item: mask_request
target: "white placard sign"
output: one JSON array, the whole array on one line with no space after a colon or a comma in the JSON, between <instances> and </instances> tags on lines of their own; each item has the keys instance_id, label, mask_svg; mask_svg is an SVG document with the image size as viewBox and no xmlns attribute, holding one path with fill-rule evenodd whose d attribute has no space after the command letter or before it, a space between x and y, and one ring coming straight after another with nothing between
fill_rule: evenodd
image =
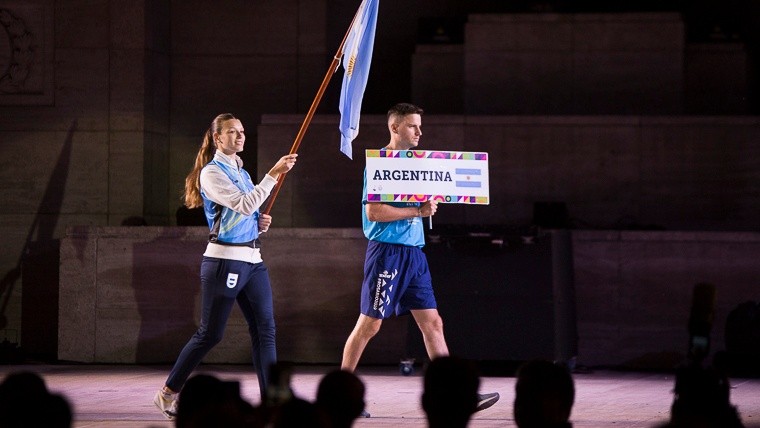
<instances>
[{"instance_id":1,"label":"white placard sign","mask_svg":"<svg viewBox=\"0 0 760 428\"><path fill-rule=\"evenodd\" d=\"M369 202L423 202L429 200L436 200L443 203L480 204L489 205L489 192L488 153L480 152L426 151L412 150L366 150L367 197Z\"/></svg>"}]
</instances>

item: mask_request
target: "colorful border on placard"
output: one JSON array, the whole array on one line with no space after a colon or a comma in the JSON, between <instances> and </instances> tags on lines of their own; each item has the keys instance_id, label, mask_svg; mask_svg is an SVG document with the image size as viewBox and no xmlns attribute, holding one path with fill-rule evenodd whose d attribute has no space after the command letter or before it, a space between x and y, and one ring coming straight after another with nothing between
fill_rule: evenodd
<instances>
[{"instance_id":1,"label":"colorful border on placard","mask_svg":"<svg viewBox=\"0 0 760 428\"><path fill-rule=\"evenodd\" d=\"M482 152L464 152L442 151L425 151L403 150L394 150L370 149L366 151L366 157L371 158L431 158L442 159L465 160L488 161L488 153Z\"/></svg>"},{"instance_id":2,"label":"colorful border on placard","mask_svg":"<svg viewBox=\"0 0 760 428\"><path fill-rule=\"evenodd\" d=\"M485 205L489 204L488 197L480 196L452 195L434 195L412 194L367 194L367 202L424 202L428 200L435 200L441 203L481 204Z\"/></svg>"}]
</instances>

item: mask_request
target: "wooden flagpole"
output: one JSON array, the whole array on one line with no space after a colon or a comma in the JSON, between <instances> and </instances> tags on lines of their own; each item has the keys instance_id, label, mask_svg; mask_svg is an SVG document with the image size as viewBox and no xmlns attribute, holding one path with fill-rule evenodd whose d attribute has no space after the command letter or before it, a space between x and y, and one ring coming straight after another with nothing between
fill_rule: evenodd
<instances>
[{"instance_id":1,"label":"wooden flagpole","mask_svg":"<svg viewBox=\"0 0 760 428\"><path fill-rule=\"evenodd\" d=\"M350 25L339 46L326 73L314 99L299 130L291 148L289 154L293 154L297 152L306 131L309 125L327 87L332 77L338 69L340 60L343 55L343 48L360 11L360 7L352 20ZM280 178L274 188L267 203L264 213L268 215L288 173L280 174Z\"/></svg>"}]
</instances>

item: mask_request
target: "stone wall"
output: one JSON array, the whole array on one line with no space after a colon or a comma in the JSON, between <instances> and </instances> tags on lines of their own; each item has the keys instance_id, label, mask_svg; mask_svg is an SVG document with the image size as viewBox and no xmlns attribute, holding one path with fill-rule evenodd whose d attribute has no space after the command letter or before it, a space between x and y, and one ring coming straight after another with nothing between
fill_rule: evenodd
<instances>
[{"instance_id":1,"label":"stone wall","mask_svg":"<svg viewBox=\"0 0 760 428\"><path fill-rule=\"evenodd\" d=\"M471 1L421 0L411 10L403 0L383 0L379 26L375 45L373 69L365 97L361 133L355 147L379 147L387 138L382 118L374 117L396 101L415 101L432 113L462 113L465 103L485 116L427 114L423 146L456 150L487 150L503 161L492 180L499 195L490 207L445 207L439 221L452 224L523 224L530 221L535 200L565 200L579 228L654 225L672 229L757 230L753 215L758 210L757 121L752 117L641 118L638 114L672 112L680 98L685 102L684 113L739 113L756 94L744 90L756 86L754 74L742 74L754 64L741 42L686 46L679 54L681 23L671 14L582 16L547 14L477 15L465 20ZM68 226L174 225L184 179L210 119L222 111L232 111L243 119L249 138L243 157L249 169L260 171L287 150L356 8L352 2L329 0L275 0L219 5L209 1L1 0L0 41L0 184L8 209L0 213L0 228L5 246L0 255L0 339L16 343L34 353L47 353L45 341L33 335L45 326L37 325L23 338L22 319L33 320L40 307L28 302L57 291L54 253ZM292 227L357 227L361 162L350 162L337 153L337 118L324 116L309 130L298 170L290 175L275 209L279 224ZM467 25L464 45L417 45L419 22L455 14ZM493 116L510 110L509 105L526 107L519 113L558 113L557 106L585 107L580 114L635 112L636 116L534 117ZM552 40L571 31L568 25L595 32L595 44L573 45L569 51L550 49ZM645 28L667 37L664 50L656 51L652 36L620 41L620 29L640 36ZM338 73L326 93L319 112L337 112ZM553 80L558 75L582 79L570 104L566 94L546 92L573 87ZM597 77L626 96L618 104L592 83ZM681 82L684 88L666 87L660 105L652 101L653 89ZM674 72L678 56L685 58L682 82ZM266 119L257 130L261 117L293 113L291 118ZM578 58L585 58L584 68L565 69ZM512 105L497 89L511 90ZM498 40L486 37L492 30L501 35ZM515 93L512 80L524 83ZM629 102L641 88L642 98ZM663 74L652 74L661 62ZM529 37L513 38L516 30Z\"/></svg>"},{"instance_id":2,"label":"stone wall","mask_svg":"<svg viewBox=\"0 0 760 428\"><path fill-rule=\"evenodd\" d=\"M747 48L739 40L716 40L711 43L688 42L683 18L676 13L544 14L471 14L464 25L464 40L458 43L418 44L412 57L412 98L436 113L526 115L614 114L637 115L679 114L745 114L749 109L748 93L751 89Z\"/></svg>"},{"instance_id":3,"label":"stone wall","mask_svg":"<svg viewBox=\"0 0 760 428\"><path fill-rule=\"evenodd\" d=\"M684 356L689 338L687 326L693 286L703 281L717 286L712 350L723 350L725 320L730 310L746 300L758 300L760 237L757 233L577 231L572 231L572 254L578 339L578 365L669 369ZM171 363L198 324L198 270L206 236L204 227L70 228L61 243L60 294L58 340L58 358L65 361L108 363ZM264 236L263 254L273 283L280 360L302 363L339 364L343 344L354 324L358 310L358 294L366 242L359 229L304 229L274 228ZM362 364L393 364L419 347L409 317L388 319L365 353ZM248 363L250 355L249 340L241 314L235 309L224 339L205 360L216 363ZM531 319L535 314L515 306L501 308L505 319L521 313L516 325L544 324L547 319ZM453 325L448 328L451 343L483 343L478 338L466 339L477 332L460 330ZM442 302L451 302L443 284L448 280L433 273L434 283L438 282ZM503 359L528 358L523 350L541 348L529 343ZM536 265L525 251L520 257L520 269L530 271ZM537 296L526 282L524 291L509 291L519 296ZM489 349L477 349L475 354L498 360ZM514 287L521 282L509 277L499 287ZM484 289L483 284L458 284L461 293L461 288ZM492 269L492 262L484 255L482 268ZM494 349L505 349L503 344L493 342ZM523 302L528 307L546 302ZM506 249L502 257L515 257ZM487 271L488 278L499 276Z\"/></svg>"},{"instance_id":4,"label":"stone wall","mask_svg":"<svg viewBox=\"0 0 760 428\"><path fill-rule=\"evenodd\" d=\"M82 227L69 229L61 244L61 265L58 358L65 361L128 363L171 363L197 327L199 309L200 263L208 233L205 227ZM339 362L344 342L356 322L364 252L366 241L360 231L353 229L284 229L274 226L263 238L262 255L268 267L273 288L280 360L310 362ZM208 356L206 362L237 363L250 361L250 339L240 309L234 309L224 339ZM400 359L406 338L406 319L388 322L379 338L368 350L366 361L370 363Z\"/></svg>"},{"instance_id":5,"label":"stone wall","mask_svg":"<svg viewBox=\"0 0 760 428\"><path fill-rule=\"evenodd\" d=\"M241 116L252 131L261 112L294 112L307 107L329 60L325 53L325 1L273 1L220 5L202 1L97 1L0 0L0 156L5 161L0 169L0 187L10 208L0 215L0 232L5 238L5 248L0 257L0 338L23 346L22 309L33 314L35 306L22 307L22 289L36 287L36 282L57 280L29 274L22 278L22 264L39 265L40 259L28 261L39 248L56 246L68 226L115 226L129 224L170 225L175 219L185 175L190 168L204 131L215 114L230 110ZM250 149L244 156L255 164L255 132L251 132ZM46 351L30 345L35 341L27 334L28 351L35 355Z\"/></svg>"},{"instance_id":6,"label":"stone wall","mask_svg":"<svg viewBox=\"0 0 760 428\"><path fill-rule=\"evenodd\" d=\"M699 283L711 283L717 288L712 331L712 351L723 351L726 319L730 311L745 301L760 301L760 268L756 262L760 249L760 233L583 231L574 232L573 250L579 338L579 363L590 365L622 365L634 368L670 369L683 358L689 345L688 322L694 286Z\"/></svg>"},{"instance_id":7,"label":"stone wall","mask_svg":"<svg viewBox=\"0 0 760 428\"><path fill-rule=\"evenodd\" d=\"M445 205L440 207L435 219L439 224L468 225L528 225L532 223L535 202L565 201L571 218L571 227L582 229L634 229L758 231L756 213L760 211L760 129L758 117L708 116L502 116L424 115L420 148L428 150L481 151L489 152L490 206ZM385 116L363 115L358 136L353 145L354 161L350 160L339 151L338 116L317 115L313 120L300 147L298 164L288 176L272 211L280 224L289 227L359 227L364 150L382 148L389 139ZM266 115L259 127L259 154L258 177L290 149L290 137L295 135L303 118L295 115Z\"/></svg>"},{"instance_id":8,"label":"stone wall","mask_svg":"<svg viewBox=\"0 0 760 428\"><path fill-rule=\"evenodd\" d=\"M36 0L0 2L4 28L0 33L0 46L9 47L5 42L19 43L24 49L13 49L0 53L0 70L17 71L17 63L30 58L29 68L19 75L26 78L0 90L0 152L5 161L0 171L0 180L6 202L14 208L0 213L0 231L6 238L6 246L0 258L0 292L3 302L0 312L0 331L7 332L9 340L24 339L20 321L23 281L29 287L35 287L44 275L20 275L19 271L38 248L54 246L69 225L119 224L131 217L147 218L151 222L166 222L168 179L162 168L169 163L168 95L169 65L165 42L168 37L168 2L56 2ZM36 309L28 304L25 310L30 313ZM0 79L7 82L5 74Z\"/></svg>"}]
</instances>

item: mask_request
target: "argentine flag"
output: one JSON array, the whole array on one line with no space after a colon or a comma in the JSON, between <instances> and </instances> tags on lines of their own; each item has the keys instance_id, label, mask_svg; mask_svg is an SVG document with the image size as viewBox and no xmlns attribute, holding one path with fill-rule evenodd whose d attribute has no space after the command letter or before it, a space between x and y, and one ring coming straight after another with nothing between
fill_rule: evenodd
<instances>
[{"instance_id":1,"label":"argentine flag","mask_svg":"<svg viewBox=\"0 0 760 428\"><path fill-rule=\"evenodd\" d=\"M346 40L343 58L344 75L342 85L339 108L341 115L339 128L341 133L341 143L340 150L350 158L352 158L352 142L358 134L362 98L365 90L371 62L376 25L379 0L363 0L361 4Z\"/></svg>"}]
</instances>

